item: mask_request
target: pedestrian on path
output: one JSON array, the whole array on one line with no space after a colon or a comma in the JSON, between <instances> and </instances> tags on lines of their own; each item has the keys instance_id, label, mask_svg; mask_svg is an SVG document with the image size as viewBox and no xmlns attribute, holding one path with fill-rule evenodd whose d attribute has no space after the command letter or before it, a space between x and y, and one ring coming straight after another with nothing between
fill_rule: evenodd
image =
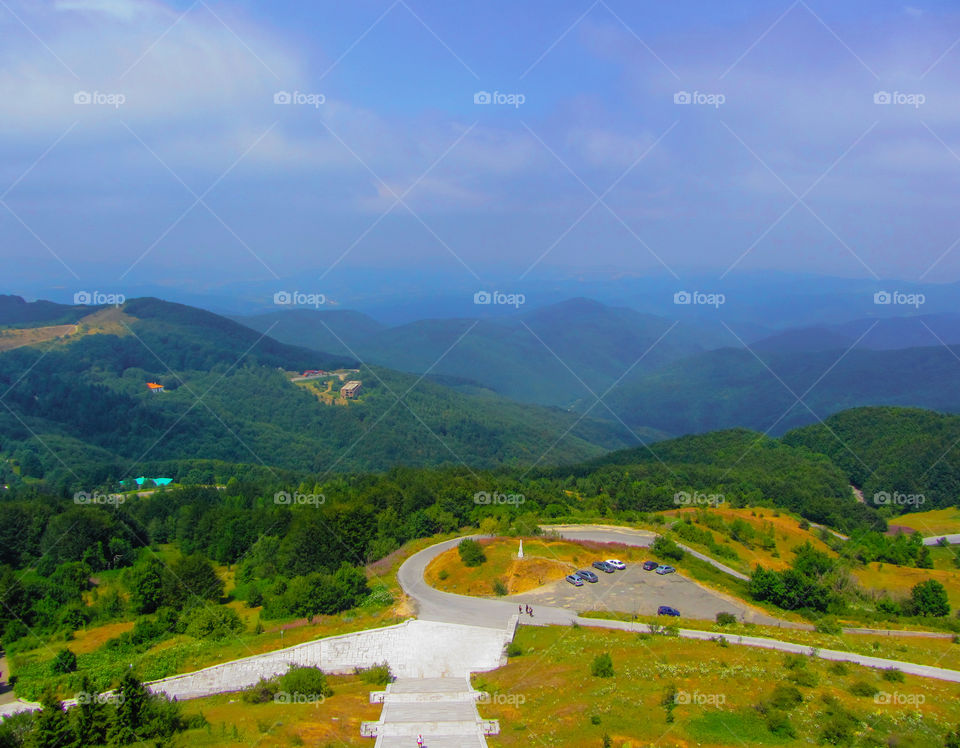
<instances>
[{"instance_id":1,"label":"pedestrian on path","mask_svg":"<svg viewBox=\"0 0 960 748\"><path fill-rule=\"evenodd\" d=\"M417 743L419 748L423 748L423 744L424 746L422 735L418 735Z\"/></svg>"},{"instance_id":2,"label":"pedestrian on path","mask_svg":"<svg viewBox=\"0 0 960 748\"><path fill-rule=\"evenodd\" d=\"M518 604L518 608L519 614L522 614L523 612L523 606Z\"/></svg>"}]
</instances>

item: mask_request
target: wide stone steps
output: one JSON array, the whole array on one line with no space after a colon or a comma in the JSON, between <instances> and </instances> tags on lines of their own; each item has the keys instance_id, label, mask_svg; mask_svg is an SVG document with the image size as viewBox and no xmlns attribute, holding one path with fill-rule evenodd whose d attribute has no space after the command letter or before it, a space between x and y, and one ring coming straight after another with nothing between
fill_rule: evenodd
<instances>
[{"instance_id":1,"label":"wide stone steps","mask_svg":"<svg viewBox=\"0 0 960 748\"><path fill-rule=\"evenodd\" d=\"M424 733L424 748L485 748L486 744L481 737L474 735L434 735L428 736ZM377 748L416 748L416 734L412 738L405 736L382 737L377 744Z\"/></svg>"}]
</instances>

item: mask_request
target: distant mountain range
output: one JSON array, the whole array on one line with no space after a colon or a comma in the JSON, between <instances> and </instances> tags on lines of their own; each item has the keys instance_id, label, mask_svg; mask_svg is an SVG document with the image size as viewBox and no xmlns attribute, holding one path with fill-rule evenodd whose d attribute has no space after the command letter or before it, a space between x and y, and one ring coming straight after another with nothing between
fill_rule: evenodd
<instances>
[{"instance_id":1,"label":"distant mountain range","mask_svg":"<svg viewBox=\"0 0 960 748\"><path fill-rule=\"evenodd\" d=\"M356 357L364 361L416 373L428 371L485 386L513 399L568 408L587 407L623 374L650 372L679 359L735 340L687 322L675 323L667 319L584 299L574 299L541 309L520 312L510 317L490 319L435 319L388 327L358 312L300 310L275 312L236 320L284 342Z\"/></svg>"},{"instance_id":2,"label":"distant mountain range","mask_svg":"<svg viewBox=\"0 0 960 748\"><path fill-rule=\"evenodd\" d=\"M673 320L584 299L576 299L506 317L424 320L390 328L358 312L297 310L237 319L286 342L331 351L414 373L428 371L454 378L451 385L474 383L520 401L561 407L603 418L619 419L629 427L676 435L739 427L780 434L847 408L868 405L901 405L960 412L960 351L947 346L960 345L960 314L870 318L792 329L754 340L731 325L708 324L699 317ZM604 404L597 405L595 396L604 396Z\"/></svg>"}]
</instances>

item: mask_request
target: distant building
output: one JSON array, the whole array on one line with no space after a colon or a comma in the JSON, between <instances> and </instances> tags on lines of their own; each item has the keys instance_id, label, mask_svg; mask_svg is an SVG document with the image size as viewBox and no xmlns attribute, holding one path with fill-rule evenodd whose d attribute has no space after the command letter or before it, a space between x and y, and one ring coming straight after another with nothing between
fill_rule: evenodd
<instances>
[{"instance_id":1,"label":"distant building","mask_svg":"<svg viewBox=\"0 0 960 748\"><path fill-rule=\"evenodd\" d=\"M319 377L328 376L329 372L322 370L307 370L302 373L303 378Z\"/></svg>"},{"instance_id":2,"label":"distant building","mask_svg":"<svg viewBox=\"0 0 960 748\"><path fill-rule=\"evenodd\" d=\"M358 396L361 391L362 387L361 381L355 380L351 380L342 386L340 390L341 396L347 398L354 398Z\"/></svg>"},{"instance_id":3,"label":"distant building","mask_svg":"<svg viewBox=\"0 0 960 748\"><path fill-rule=\"evenodd\" d=\"M164 391L164 386L160 384L153 382L147 382L147 386L149 390L156 393Z\"/></svg>"}]
</instances>

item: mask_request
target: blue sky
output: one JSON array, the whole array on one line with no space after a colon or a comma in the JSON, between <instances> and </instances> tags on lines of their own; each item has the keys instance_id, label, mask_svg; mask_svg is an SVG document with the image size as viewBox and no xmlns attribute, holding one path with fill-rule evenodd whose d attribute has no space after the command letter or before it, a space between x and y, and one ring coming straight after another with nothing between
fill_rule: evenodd
<instances>
[{"instance_id":1,"label":"blue sky","mask_svg":"<svg viewBox=\"0 0 960 748\"><path fill-rule=\"evenodd\" d=\"M38 280L68 288L96 283L118 289L149 280L192 287L293 277L322 280L366 268L413 270L419 267L482 278L607 269L636 273L715 274L771 269L940 282L960 279L960 216L955 206L960 170L959 9L949 3L819 2L659 3L603 2L243 2L132 0L6 0L0 4L0 244L6 292ZM476 104L477 92L499 93L504 103ZM299 103L275 104L277 93L299 94Z\"/></svg>"}]
</instances>

